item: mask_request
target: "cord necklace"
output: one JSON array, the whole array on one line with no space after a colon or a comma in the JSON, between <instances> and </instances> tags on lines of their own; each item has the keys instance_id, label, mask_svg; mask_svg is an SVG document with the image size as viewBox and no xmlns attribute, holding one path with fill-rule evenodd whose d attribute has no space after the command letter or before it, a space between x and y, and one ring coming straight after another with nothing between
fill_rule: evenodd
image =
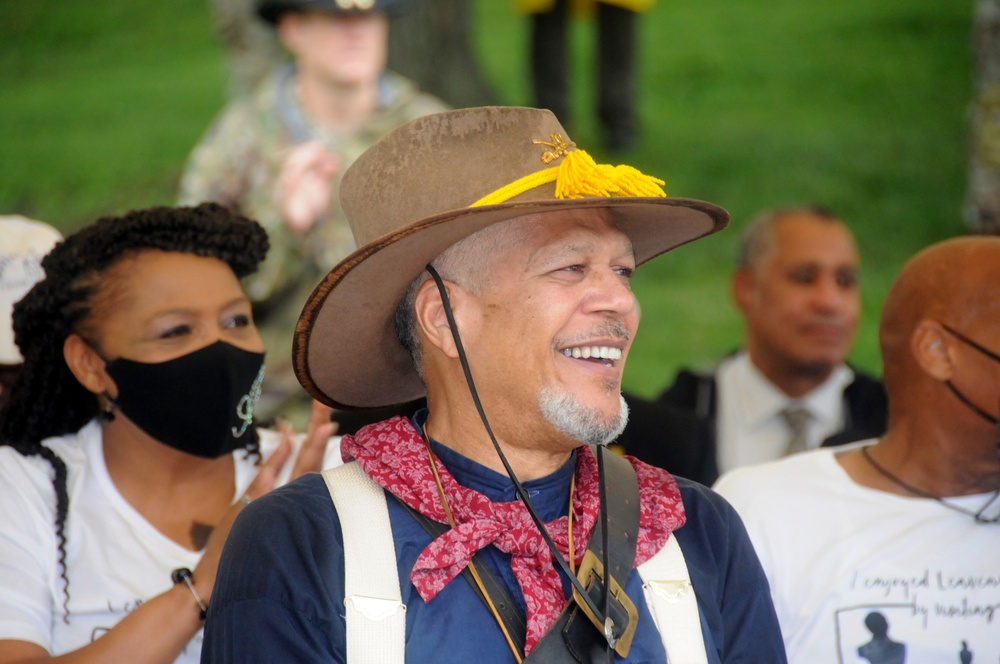
<instances>
[{"instance_id":1,"label":"cord necklace","mask_svg":"<svg viewBox=\"0 0 1000 664\"><path fill-rule=\"evenodd\" d=\"M886 478L901 488L916 496L933 500L945 507L973 518L976 523L985 524L1000 524L1000 513L993 517L984 517L983 513L1000 497L1000 487L993 491L989 499L979 510L974 512L948 501L941 497L912 485L906 482L877 462L871 455L869 451L869 446L861 447L861 453L871 466Z\"/></svg>"}]
</instances>

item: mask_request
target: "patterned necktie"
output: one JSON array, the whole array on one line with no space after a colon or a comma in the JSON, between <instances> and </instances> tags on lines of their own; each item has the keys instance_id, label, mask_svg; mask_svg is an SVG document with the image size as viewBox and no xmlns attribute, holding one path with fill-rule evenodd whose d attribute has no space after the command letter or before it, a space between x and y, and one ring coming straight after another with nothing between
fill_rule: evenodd
<instances>
[{"instance_id":1,"label":"patterned necktie","mask_svg":"<svg viewBox=\"0 0 1000 664\"><path fill-rule=\"evenodd\" d=\"M790 431L790 435L785 453L788 455L806 450L807 433L810 416L809 410L797 405L791 405L783 409L780 413L784 419Z\"/></svg>"}]
</instances>

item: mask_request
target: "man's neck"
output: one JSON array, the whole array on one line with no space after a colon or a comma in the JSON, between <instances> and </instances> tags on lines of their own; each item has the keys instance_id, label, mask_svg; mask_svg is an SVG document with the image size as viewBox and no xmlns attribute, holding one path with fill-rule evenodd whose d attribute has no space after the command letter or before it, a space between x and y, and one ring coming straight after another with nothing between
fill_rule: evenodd
<instances>
[{"instance_id":1,"label":"man's neck","mask_svg":"<svg viewBox=\"0 0 1000 664\"><path fill-rule=\"evenodd\" d=\"M455 411L431 406L429 415L424 427L427 436L468 458L506 476L507 472L478 414L473 410L474 418L455 416ZM499 420L492 418L490 422L500 448L519 481L528 481L549 475L565 465L573 451L562 446L547 447L536 437L527 446L506 442L512 438L505 427L498 427Z\"/></svg>"},{"instance_id":2,"label":"man's neck","mask_svg":"<svg viewBox=\"0 0 1000 664\"><path fill-rule=\"evenodd\" d=\"M825 383L834 372L837 366L795 367L790 363L770 362L759 353L754 353L752 349L748 349L749 359L753 366L771 383L784 394L791 398L796 399L806 396Z\"/></svg>"},{"instance_id":3,"label":"man's neck","mask_svg":"<svg viewBox=\"0 0 1000 664\"><path fill-rule=\"evenodd\" d=\"M940 498L974 495L995 490L1000 486L1000 459L997 452L995 435L984 435L969 431L958 431L933 418L912 416L895 423L888 433L875 445L867 449L868 460L857 449L841 454L840 462L855 481L867 487L912 497L913 492L887 476L875 466L880 467L905 484ZM970 442L979 438L979 445Z\"/></svg>"},{"instance_id":4,"label":"man's neck","mask_svg":"<svg viewBox=\"0 0 1000 664\"><path fill-rule=\"evenodd\" d=\"M356 85L339 85L319 76L300 71L298 75L298 91L299 101L306 115L317 125L334 131L351 132L360 127L376 110L378 103L378 79Z\"/></svg>"}]
</instances>

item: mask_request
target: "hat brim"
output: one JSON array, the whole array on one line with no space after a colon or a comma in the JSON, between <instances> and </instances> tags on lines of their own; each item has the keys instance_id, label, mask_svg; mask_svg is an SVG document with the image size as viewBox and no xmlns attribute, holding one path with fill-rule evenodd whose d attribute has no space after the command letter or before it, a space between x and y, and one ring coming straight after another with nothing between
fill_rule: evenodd
<instances>
[{"instance_id":1,"label":"hat brim","mask_svg":"<svg viewBox=\"0 0 1000 664\"><path fill-rule=\"evenodd\" d=\"M656 198L592 198L515 202L446 212L416 222L366 244L335 266L313 291L296 326L293 345L294 368L299 381L316 400L336 408L359 410L383 407L410 401L424 395L425 389L412 364L410 356L397 339L394 320L396 308L412 281L443 251L460 240L490 225L525 215L571 209L606 209L621 231L632 240L637 266L674 248L724 229L730 220L727 211L713 204L692 199L660 197Z\"/></svg>"},{"instance_id":2,"label":"hat brim","mask_svg":"<svg viewBox=\"0 0 1000 664\"><path fill-rule=\"evenodd\" d=\"M336 3L322 2L318 0L273 0L258 3L256 9L257 16L269 24L276 25L284 14L296 12L301 13L312 11L321 12L336 16L362 15L376 13L380 13L392 16L400 12L400 3L394 0L380 0L368 8L358 6L340 7Z\"/></svg>"}]
</instances>

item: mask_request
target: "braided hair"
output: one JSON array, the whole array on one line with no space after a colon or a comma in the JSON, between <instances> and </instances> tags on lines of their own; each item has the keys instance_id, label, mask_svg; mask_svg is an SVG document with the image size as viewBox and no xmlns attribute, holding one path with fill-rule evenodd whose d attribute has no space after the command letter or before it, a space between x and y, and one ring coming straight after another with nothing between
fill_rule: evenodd
<instances>
[{"instance_id":1,"label":"braided hair","mask_svg":"<svg viewBox=\"0 0 1000 664\"><path fill-rule=\"evenodd\" d=\"M97 398L77 381L63 358L63 344L69 335L76 333L86 338L94 301L104 285L102 278L120 261L148 249L185 253L220 259L228 264L239 279L254 272L269 248L267 236L259 224L215 203L207 203L194 207L156 207L100 219L56 245L41 263L46 275L13 308L14 338L24 358L21 374L0 423L0 445L9 445L25 456L40 456L52 466L56 505L56 529L64 590L64 608L68 606L69 595L64 528L68 509L65 462L42 442L47 438L73 433L101 413Z\"/></svg>"}]
</instances>

